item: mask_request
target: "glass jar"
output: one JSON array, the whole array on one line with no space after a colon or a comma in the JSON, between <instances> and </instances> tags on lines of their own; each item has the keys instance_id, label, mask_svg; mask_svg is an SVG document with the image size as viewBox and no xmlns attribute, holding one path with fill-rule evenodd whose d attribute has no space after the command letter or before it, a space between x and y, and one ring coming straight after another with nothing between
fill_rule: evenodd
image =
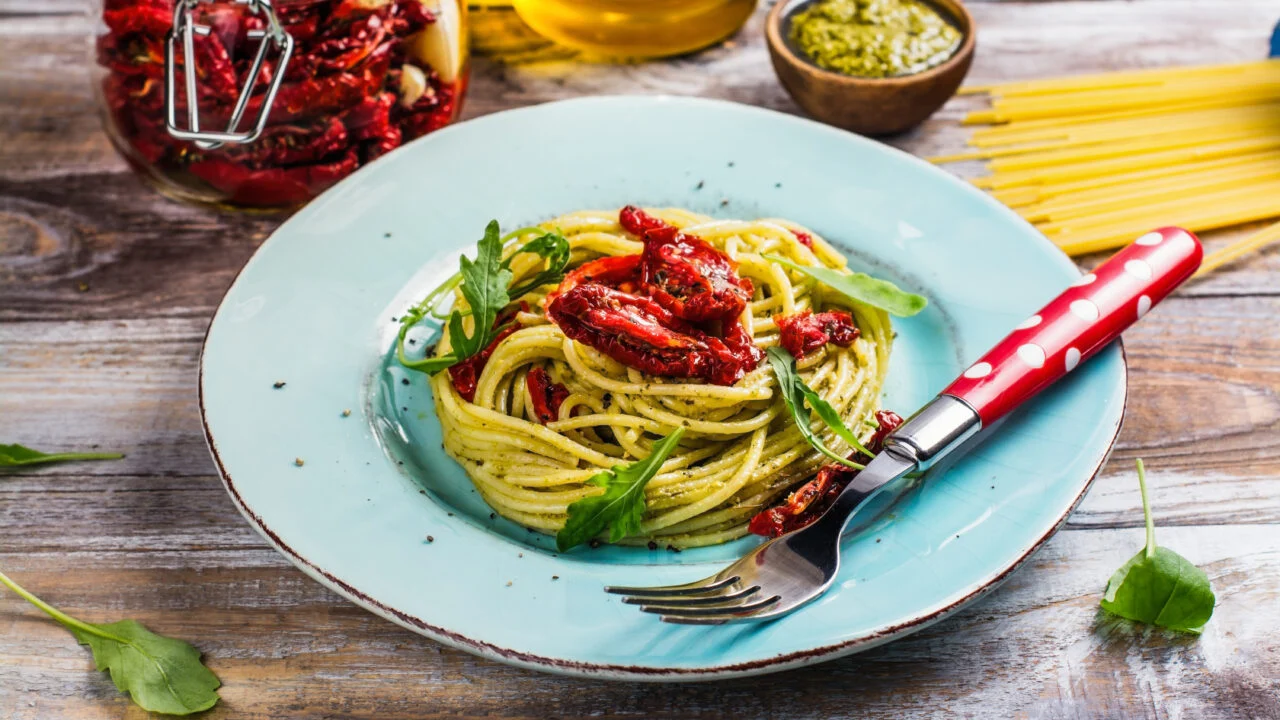
<instances>
[{"instance_id":1,"label":"glass jar","mask_svg":"<svg viewBox=\"0 0 1280 720\"><path fill-rule=\"evenodd\" d=\"M756 8L757 0L511 0L520 17L536 32L566 46L603 56L629 58L655 58L689 53L709 46L728 37L740 29Z\"/></svg>"},{"instance_id":2,"label":"glass jar","mask_svg":"<svg viewBox=\"0 0 1280 720\"><path fill-rule=\"evenodd\" d=\"M303 204L366 163L411 140L455 121L468 83L464 0L95 0L102 21L94 41L95 83L106 132L125 159L165 194L186 200L242 208L285 208Z\"/></svg>"}]
</instances>

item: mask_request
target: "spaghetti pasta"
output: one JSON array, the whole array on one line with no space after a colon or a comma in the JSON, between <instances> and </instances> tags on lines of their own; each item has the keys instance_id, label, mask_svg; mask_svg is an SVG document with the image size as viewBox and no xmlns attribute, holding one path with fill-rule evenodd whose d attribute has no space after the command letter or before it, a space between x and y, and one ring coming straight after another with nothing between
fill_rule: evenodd
<instances>
[{"instance_id":1,"label":"spaghetti pasta","mask_svg":"<svg viewBox=\"0 0 1280 720\"><path fill-rule=\"evenodd\" d=\"M1146 227L1177 222L1192 231L1210 230L1280 216L1280 60L1272 60L1223 65L1146 70L1023 82L969 89L966 94L987 93L991 109L969 112L964 123L990 125L974 131L970 143L976 150L931 158L936 163L984 160L991 172L972 181L1036 225L1070 255L1115 249Z\"/></svg>"},{"instance_id":2,"label":"spaghetti pasta","mask_svg":"<svg viewBox=\"0 0 1280 720\"><path fill-rule=\"evenodd\" d=\"M630 544L654 543L682 548L720 543L746 534L748 521L797 482L813 475L825 460L792 423L768 363L759 363L733 385L645 374L584 343L573 340L546 314L547 296L558 289L548 283L516 299L526 308L514 316L515 329L494 347L478 377L471 402L458 393L447 372L436 373L430 380L447 452L462 465L486 501L499 514L532 529L555 534L565 523L568 505L599 492L587 479L622 462L647 457L654 443L678 427L686 428L679 444L646 487L642 534L623 540ZM756 348L779 344L779 318L803 312L842 308L850 311L860 335L846 348L830 344L798 360L804 380L840 413L863 441L871 437L891 346L890 320L884 311L849 300L804 275L762 257L769 253L805 265L844 269L845 257L811 231L784 220L715 220L681 209L649 211L653 216L703 240L732 259L752 290L740 318ZM513 256L514 248L541 231L557 231L571 248L570 269L599 258L636 256L645 246L620 225L618 213L586 211L567 214L525 230L507 244L513 287L542 269L542 259L532 255ZM831 449L848 454L852 449L819 421L812 428ZM539 393L553 382L559 407L550 410ZM451 350L447 329L434 352L439 358ZM454 292L454 308L467 308L462 292ZM539 409L552 415L543 425Z\"/></svg>"}]
</instances>

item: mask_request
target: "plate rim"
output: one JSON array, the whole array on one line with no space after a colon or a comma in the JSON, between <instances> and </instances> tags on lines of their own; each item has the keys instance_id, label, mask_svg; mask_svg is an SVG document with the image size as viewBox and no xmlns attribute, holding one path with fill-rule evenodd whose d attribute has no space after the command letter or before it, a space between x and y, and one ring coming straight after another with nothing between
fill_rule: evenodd
<instances>
[{"instance_id":1,"label":"plate rim","mask_svg":"<svg viewBox=\"0 0 1280 720\"><path fill-rule=\"evenodd\" d=\"M1112 455L1126 415L1129 394L1127 354L1122 339L1115 342L1120 354L1121 408L1104 448L1081 490L1045 533L1023 549L1011 564L990 576L973 582L968 592L933 609L872 633L840 642L751 661L694 668L658 667L589 662L544 656L472 638L383 603L346 582L293 549L243 500L222 460L207 417L205 401L205 364L210 333L244 272L280 232L306 211L305 206L278 226L239 269L219 301L205 331L198 360L197 397L203 435L225 490L242 517L277 551L308 576L349 601L378 616L435 641L501 663L561 675L621 681L688 682L738 678L788 670L868 650L939 622L999 587L1061 529L1089 491ZM418 140L449 133L470 123L510 113L518 113L552 105L630 101L674 102L695 105L731 106L734 111L776 116L862 144L870 145L923 166L1023 224L1027 224L1016 213L960 179L903 150L796 115L722 99L662 94L616 94L562 99L504 110L445 127ZM365 169L377 165L381 157L344 179L324 194L331 193L364 174ZM1051 241L1036 230L1037 240L1057 250ZM1075 266L1065 255L1061 260Z\"/></svg>"}]
</instances>

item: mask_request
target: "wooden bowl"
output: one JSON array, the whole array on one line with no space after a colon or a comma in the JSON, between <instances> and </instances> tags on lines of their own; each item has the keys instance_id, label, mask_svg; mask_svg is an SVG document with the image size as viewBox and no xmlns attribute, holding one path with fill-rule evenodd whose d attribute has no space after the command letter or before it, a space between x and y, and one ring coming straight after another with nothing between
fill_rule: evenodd
<instances>
[{"instance_id":1,"label":"wooden bowl","mask_svg":"<svg viewBox=\"0 0 1280 720\"><path fill-rule=\"evenodd\" d=\"M949 59L934 68L912 75L887 78L861 78L823 69L793 49L786 39L789 17L811 0L782 0L773 7L766 20L766 36L774 67L781 82L796 103L818 121L865 135L884 135L902 132L918 125L942 106L958 89L969 69L975 49L974 21L960 0L929 0L941 12L953 21L962 34L961 46Z\"/></svg>"}]
</instances>

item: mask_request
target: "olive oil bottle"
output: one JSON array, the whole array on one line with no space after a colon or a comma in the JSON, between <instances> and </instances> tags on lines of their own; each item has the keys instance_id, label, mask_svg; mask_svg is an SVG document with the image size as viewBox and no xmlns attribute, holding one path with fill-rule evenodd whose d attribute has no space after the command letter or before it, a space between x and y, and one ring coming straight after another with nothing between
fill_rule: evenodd
<instances>
[{"instance_id":1,"label":"olive oil bottle","mask_svg":"<svg viewBox=\"0 0 1280 720\"><path fill-rule=\"evenodd\" d=\"M757 0L511 0L518 14L534 31L560 44L600 56L619 58L651 58L684 54L707 47L730 36L742 26L756 8Z\"/></svg>"}]
</instances>

